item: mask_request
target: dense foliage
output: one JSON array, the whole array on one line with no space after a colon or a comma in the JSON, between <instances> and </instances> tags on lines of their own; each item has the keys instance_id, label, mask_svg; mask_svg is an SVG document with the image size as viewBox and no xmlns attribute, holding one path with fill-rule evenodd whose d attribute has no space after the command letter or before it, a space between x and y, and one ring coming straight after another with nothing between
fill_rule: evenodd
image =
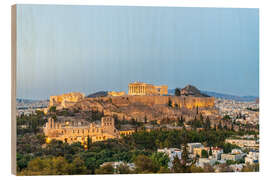
<instances>
[{"instance_id":1,"label":"dense foliage","mask_svg":"<svg viewBox=\"0 0 270 180\"><path fill-rule=\"evenodd\" d=\"M157 153L157 149L162 148L180 148L188 142L200 142L208 146L215 146L222 147L225 152L230 152L232 148L237 147L230 144L223 143L226 138L241 133L227 130L217 130L207 127L204 131L190 130L192 131L180 130L154 130L149 132L141 130L129 136L125 136L120 139L111 139L106 141L93 143L89 142L89 146L86 150L80 143L67 144L60 141L52 140L49 144L45 144L45 138L41 128L46 121L46 117L40 112L35 115L18 117L17 122L18 127L17 152L17 170L19 175L34 175L57 174L95 174L118 173L128 174L129 173L157 173L180 172L201 172L202 169L194 167L194 165L186 166L187 160L187 154L183 153L182 161L175 159L172 171L168 169L168 156L162 153ZM131 170L123 163L118 169L112 169L112 165L100 166L105 162L113 162L115 161L121 161L125 163L135 163L137 169ZM144 125L132 119L132 124L137 127ZM121 122L116 119L116 123L120 126L126 121ZM179 118L179 124L183 124L183 119ZM209 173L212 170L208 169Z\"/></svg>"}]
</instances>

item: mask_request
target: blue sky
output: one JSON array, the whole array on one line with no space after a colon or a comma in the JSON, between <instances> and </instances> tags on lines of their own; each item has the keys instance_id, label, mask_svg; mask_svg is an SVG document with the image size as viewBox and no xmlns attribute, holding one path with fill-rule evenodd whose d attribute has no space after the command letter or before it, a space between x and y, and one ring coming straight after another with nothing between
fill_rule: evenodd
<instances>
[{"instance_id":1,"label":"blue sky","mask_svg":"<svg viewBox=\"0 0 270 180\"><path fill-rule=\"evenodd\" d=\"M35 99L46 99L50 96L73 91L82 92L88 94L102 90L127 91L128 83L135 81L141 81L158 85L167 84L169 88L182 87L188 84L194 85L200 89L238 95L251 95L258 96L259 92L259 9L192 8L158 7L74 6L44 5L17 5L17 97Z\"/></svg>"}]
</instances>

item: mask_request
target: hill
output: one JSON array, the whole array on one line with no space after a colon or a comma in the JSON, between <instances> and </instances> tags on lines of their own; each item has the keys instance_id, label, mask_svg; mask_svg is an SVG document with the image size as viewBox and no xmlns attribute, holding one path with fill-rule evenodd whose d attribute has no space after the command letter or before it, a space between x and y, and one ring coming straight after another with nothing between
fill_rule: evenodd
<instances>
[{"instance_id":1,"label":"hill","mask_svg":"<svg viewBox=\"0 0 270 180\"><path fill-rule=\"evenodd\" d=\"M105 97L109 94L108 93L107 91L99 91L88 95L87 98L91 98L100 97Z\"/></svg>"},{"instance_id":2,"label":"hill","mask_svg":"<svg viewBox=\"0 0 270 180\"><path fill-rule=\"evenodd\" d=\"M255 101L259 98L255 96L239 96L222 93L214 92L213 91L199 90L194 86L190 85L188 85L184 88L179 88L181 93L181 95L189 96L202 97L212 97L224 99L239 101L247 101L245 102ZM169 89L168 92L169 95L174 95L175 91L175 89Z\"/></svg>"}]
</instances>

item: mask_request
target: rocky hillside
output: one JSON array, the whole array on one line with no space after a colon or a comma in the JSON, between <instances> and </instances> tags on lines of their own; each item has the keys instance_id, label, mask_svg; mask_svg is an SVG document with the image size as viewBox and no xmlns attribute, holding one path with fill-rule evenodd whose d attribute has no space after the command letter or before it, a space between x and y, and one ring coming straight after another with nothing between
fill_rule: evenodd
<instances>
[{"instance_id":1,"label":"rocky hillside","mask_svg":"<svg viewBox=\"0 0 270 180\"><path fill-rule=\"evenodd\" d=\"M90 98L86 98L83 100L70 107L70 109L76 109L82 111L97 111L102 112L106 115L113 116L117 116L121 120L125 119L128 120L135 119L139 121L144 121L146 117L147 121L170 119L176 119L181 116L192 117L195 113L198 106L202 110L206 110L210 113L214 106L214 98L194 97L187 97L165 96L122 96L120 97L106 97Z\"/></svg>"},{"instance_id":2,"label":"rocky hillside","mask_svg":"<svg viewBox=\"0 0 270 180\"><path fill-rule=\"evenodd\" d=\"M87 98L91 98L100 97L104 97L108 95L108 92L106 91L99 91L95 93L93 93L88 95Z\"/></svg>"},{"instance_id":3,"label":"rocky hillside","mask_svg":"<svg viewBox=\"0 0 270 180\"><path fill-rule=\"evenodd\" d=\"M191 85L187 85L187 86L181 89L180 92L181 96L188 96L203 97L209 97L208 95L201 93L201 91L196 88L197 87Z\"/></svg>"}]
</instances>

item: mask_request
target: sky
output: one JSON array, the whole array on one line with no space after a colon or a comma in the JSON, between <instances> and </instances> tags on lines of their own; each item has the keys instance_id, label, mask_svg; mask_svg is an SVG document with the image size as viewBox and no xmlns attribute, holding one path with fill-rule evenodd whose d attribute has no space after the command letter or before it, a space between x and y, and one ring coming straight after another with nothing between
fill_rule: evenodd
<instances>
[{"instance_id":1,"label":"sky","mask_svg":"<svg viewBox=\"0 0 270 180\"><path fill-rule=\"evenodd\" d=\"M178 87L182 88L188 84L195 85L198 89L243 96L259 96L259 9L221 8L192 8L170 7L129 7L107 6L71 6L49 5L17 5L17 97L31 99L47 99L51 96L71 92L82 92L87 95L99 91L128 91L128 83L136 81L144 82L156 85L168 85L169 90Z\"/></svg>"}]
</instances>

